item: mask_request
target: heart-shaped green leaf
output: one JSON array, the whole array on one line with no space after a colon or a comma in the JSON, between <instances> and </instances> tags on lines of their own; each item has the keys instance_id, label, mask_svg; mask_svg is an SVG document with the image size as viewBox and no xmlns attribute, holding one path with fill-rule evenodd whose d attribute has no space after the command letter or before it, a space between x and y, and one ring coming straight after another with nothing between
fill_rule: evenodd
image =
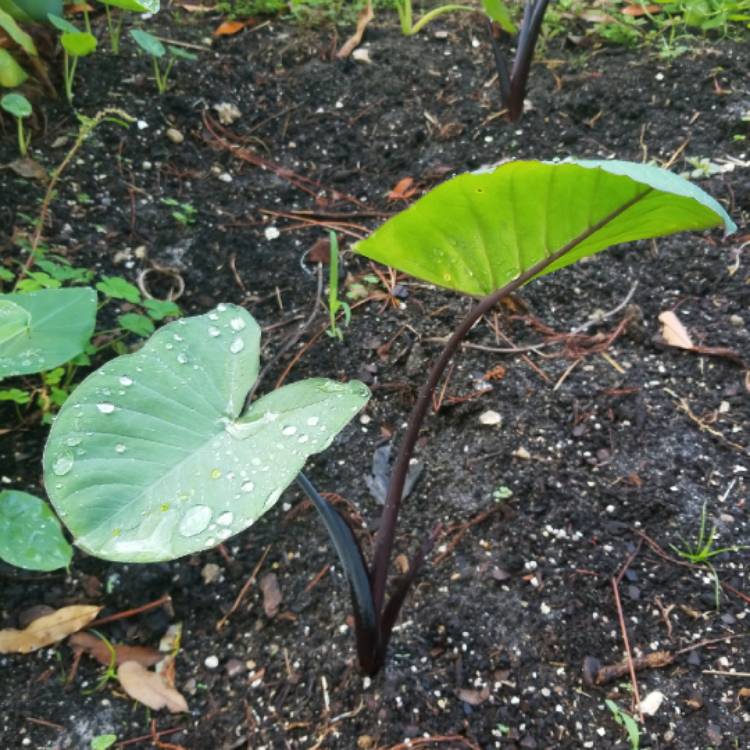
<instances>
[{"instance_id":1,"label":"heart-shaped green leaf","mask_svg":"<svg viewBox=\"0 0 750 750\"><path fill-rule=\"evenodd\" d=\"M422 279L472 295L483 296L497 290L571 242L575 247L545 269L544 274L616 244L689 230L701 230L723 224L727 234L737 229L719 203L693 184L665 170L648 165L617 161L589 161L554 163L515 161L485 170L464 174L443 183L355 246L356 252Z\"/></svg>"},{"instance_id":2,"label":"heart-shaped green leaf","mask_svg":"<svg viewBox=\"0 0 750 750\"><path fill-rule=\"evenodd\" d=\"M509 9L502 0L482 0L482 5L485 13L505 31L510 34L516 33L516 27L512 20Z\"/></svg>"},{"instance_id":3,"label":"heart-shaped green leaf","mask_svg":"<svg viewBox=\"0 0 750 750\"><path fill-rule=\"evenodd\" d=\"M72 555L72 549L63 536L59 522L46 502L25 492L10 490L0 492L0 558L13 565L27 569L47 571L69 566Z\"/></svg>"},{"instance_id":4,"label":"heart-shaped green leaf","mask_svg":"<svg viewBox=\"0 0 750 750\"><path fill-rule=\"evenodd\" d=\"M73 57L84 57L93 53L96 49L97 45L97 41L93 34L86 32L77 31L73 32L66 32L61 35L60 40L63 47L67 53Z\"/></svg>"},{"instance_id":5,"label":"heart-shaped green leaf","mask_svg":"<svg viewBox=\"0 0 750 750\"><path fill-rule=\"evenodd\" d=\"M97 294L92 288L63 288L16 294L0 295L0 379L12 376L30 374L52 369L74 358L83 351L95 328Z\"/></svg>"},{"instance_id":6,"label":"heart-shaped green leaf","mask_svg":"<svg viewBox=\"0 0 750 750\"><path fill-rule=\"evenodd\" d=\"M89 377L71 394L54 422L44 454L45 485L54 507L76 538L76 544L95 555L112 560L144 562L172 559L211 547L250 526L277 501L285 487L295 478L308 456L324 449L370 397L367 388L357 380L344 384L321 378L290 384L259 399L243 413L245 397L258 375L260 330L253 318L243 308L222 304L206 315L180 319L159 329L138 352L113 359Z\"/></svg>"},{"instance_id":7,"label":"heart-shaped green leaf","mask_svg":"<svg viewBox=\"0 0 750 750\"><path fill-rule=\"evenodd\" d=\"M142 50L152 57L160 58L166 54L166 49L160 40L153 35L140 29L131 29L129 33L134 40Z\"/></svg>"}]
</instances>

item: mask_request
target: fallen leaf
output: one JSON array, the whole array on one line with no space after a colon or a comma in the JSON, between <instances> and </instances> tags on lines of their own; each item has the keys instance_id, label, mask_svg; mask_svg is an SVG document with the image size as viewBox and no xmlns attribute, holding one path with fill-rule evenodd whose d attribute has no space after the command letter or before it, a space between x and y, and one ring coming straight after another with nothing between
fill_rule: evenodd
<instances>
[{"instance_id":1,"label":"fallen leaf","mask_svg":"<svg viewBox=\"0 0 750 750\"><path fill-rule=\"evenodd\" d=\"M417 193L417 188L413 186L415 181L410 177L406 177L401 179L391 191L386 195L387 199L393 201L407 199L413 196Z\"/></svg>"},{"instance_id":2,"label":"fallen leaf","mask_svg":"<svg viewBox=\"0 0 750 750\"><path fill-rule=\"evenodd\" d=\"M11 628L0 631L0 653L30 653L46 646L51 645L82 629L96 617L102 607L87 605L74 605L57 610L51 614L42 616L36 619L23 630L19 630Z\"/></svg>"},{"instance_id":3,"label":"fallen leaf","mask_svg":"<svg viewBox=\"0 0 750 750\"><path fill-rule=\"evenodd\" d=\"M368 0L366 6L359 13L355 32L342 46L337 55L338 60L348 57L352 52L361 42L365 30L368 25L374 18L374 13L371 0Z\"/></svg>"},{"instance_id":4,"label":"fallen leaf","mask_svg":"<svg viewBox=\"0 0 750 750\"><path fill-rule=\"evenodd\" d=\"M662 325L661 336L668 345L688 350L694 349L694 345L690 336L686 328L672 311L666 311L659 314L658 318Z\"/></svg>"},{"instance_id":5,"label":"fallen leaf","mask_svg":"<svg viewBox=\"0 0 750 750\"><path fill-rule=\"evenodd\" d=\"M212 36L229 36L234 35L246 27L246 22L234 20L232 21L223 21L214 31Z\"/></svg>"},{"instance_id":6,"label":"fallen leaf","mask_svg":"<svg viewBox=\"0 0 750 750\"><path fill-rule=\"evenodd\" d=\"M75 4L69 5L65 8L67 14L81 14L93 11L95 9L86 3L79 3Z\"/></svg>"},{"instance_id":7,"label":"fallen leaf","mask_svg":"<svg viewBox=\"0 0 750 750\"><path fill-rule=\"evenodd\" d=\"M661 6L653 4L645 6L637 4L628 4L623 7L621 11L623 14L633 17L637 17L657 13L661 11Z\"/></svg>"},{"instance_id":8,"label":"fallen leaf","mask_svg":"<svg viewBox=\"0 0 750 750\"><path fill-rule=\"evenodd\" d=\"M738 694L738 698L742 700L750 699L750 687L744 687L739 689Z\"/></svg>"},{"instance_id":9,"label":"fallen leaf","mask_svg":"<svg viewBox=\"0 0 750 750\"><path fill-rule=\"evenodd\" d=\"M322 237L313 244L306 255L306 261L310 263L322 263L326 265L330 263L330 240L326 237Z\"/></svg>"},{"instance_id":10,"label":"fallen leaf","mask_svg":"<svg viewBox=\"0 0 750 750\"><path fill-rule=\"evenodd\" d=\"M86 653L107 667L111 662L111 652L103 640L89 633L79 632L70 636L68 643L72 648ZM127 661L134 661L146 667L153 666L164 658L163 654L155 649L142 646L132 646L124 644L113 644L115 655L115 661L117 665L121 664Z\"/></svg>"},{"instance_id":11,"label":"fallen leaf","mask_svg":"<svg viewBox=\"0 0 750 750\"><path fill-rule=\"evenodd\" d=\"M263 606L265 613L269 618L273 618L278 612L282 599L282 594L280 590L277 577L274 573L266 573L260 580L259 585L263 595Z\"/></svg>"},{"instance_id":12,"label":"fallen leaf","mask_svg":"<svg viewBox=\"0 0 750 750\"><path fill-rule=\"evenodd\" d=\"M154 710L158 710L165 707L172 713L188 712L189 708L186 701L182 694L173 688L166 685L161 676L154 672L148 670L142 665L135 661L126 661L119 666L117 673L118 678L123 688L132 698Z\"/></svg>"},{"instance_id":13,"label":"fallen leaf","mask_svg":"<svg viewBox=\"0 0 750 750\"><path fill-rule=\"evenodd\" d=\"M460 700L473 706L481 705L485 701L486 701L490 694L490 690L488 686L486 686L481 690L463 688L457 691L457 695Z\"/></svg>"},{"instance_id":14,"label":"fallen leaf","mask_svg":"<svg viewBox=\"0 0 750 750\"><path fill-rule=\"evenodd\" d=\"M48 180L48 175L43 166L36 161L30 158L20 158L9 163L8 166L14 173L21 177L28 179L34 179L46 183Z\"/></svg>"}]
</instances>

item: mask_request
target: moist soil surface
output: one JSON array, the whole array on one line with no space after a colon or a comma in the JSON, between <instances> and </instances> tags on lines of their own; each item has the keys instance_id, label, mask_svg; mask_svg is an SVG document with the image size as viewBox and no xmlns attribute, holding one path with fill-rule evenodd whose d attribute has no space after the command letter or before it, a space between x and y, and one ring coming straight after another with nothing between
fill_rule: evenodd
<instances>
[{"instance_id":1,"label":"moist soil surface","mask_svg":"<svg viewBox=\"0 0 750 750\"><path fill-rule=\"evenodd\" d=\"M179 303L187 315L205 312L221 301L244 305L265 329L263 393L277 383L314 375L367 381L374 395L364 411L325 452L308 461L308 473L352 521L368 556L380 514L366 482L376 449L400 437L417 389L444 338L468 309L469 300L375 267L347 251L348 244L410 201L387 194L407 176L418 194L451 174L510 158L591 157L657 161L680 173L696 169L687 159L708 159L719 171L699 183L726 206L739 226L737 235L693 234L618 248L533 283L473 329L423 430L417 451L423 470L401 513L394 576L438 521L445 529L403 611L383 672L365 679L356 665L347 585L318 517L294 486L249 530L211 551L163 565L108 564L77 551L69 572L38 574L3 566L0 572L2 626L11 627L33 605L99 604L108 616L169 596L172 603L100 626L111 642L155 646L171 623L183 624L175 684L190 703L187 714L150 713L113 684L94 690L103 668L85 655L73 675L73 651L64 643L34 653L2 656L2 748L88 748L93 737L112 732L121 741L173 730L126 746L229 750L233 748L634 748L604 700L631 711L632 682L627 672L597 685L598 666L621 664L626 651L612 580L619 575L620 611L634 658L666 651L659 667L637 671L638 690L649 714L640 728L640 748L750 748L750 586L747 550L731 549L693 568L677 553L696 544L703 508L718 549L750 545L750 410L746 367L730 356L706 356L660 343L658 314L674 309L697 343L750 358L749 156L750 77L749 45L716 40L668 63L649 51L553 42L531 72L528 110L519 124L502 119L485 31L478 18L448 19L407 40L392 22L373 23L365 38L371 63L333 58L338 41L332 29L304 29L275 22L210 42L206 18L165 12L151 22L161 35L202 46L197 62L178 61L167 94L156 96L148 62L131 49L80 61L75 105L89 117L105 106L117 106L137 119L130 128L101 124L70 164L51 207L44 241L74 264L135 282L144 273L152 294L164 296L178 275L185 283ZM306 253L336 227L344 252L342 289L361 293L341 342L325 335L324 307L294 340L316 304L316 265ZM0 459L4 485L42 494L40 459L46 431L37 412L4 409ZM4 265L26 258L17 241L39 209L43 185L1 170L0 245ZM32 156L49 170L61 161L75 136L75 115L61 102L45 102ZM165 198L192 205L196 214L186 227L174 219ZM109 302L99 316L103 328L128 307ZM16 158L11 130L0 144L0 164ZM267 575L274 573L282 599L273 615ZM255 570L256 577L220 630L217 626ZM235 105L237 118L221 124L217 104ZM488 410L498 413L500 424L484 424Z\"/></svg>"}]
</instances>

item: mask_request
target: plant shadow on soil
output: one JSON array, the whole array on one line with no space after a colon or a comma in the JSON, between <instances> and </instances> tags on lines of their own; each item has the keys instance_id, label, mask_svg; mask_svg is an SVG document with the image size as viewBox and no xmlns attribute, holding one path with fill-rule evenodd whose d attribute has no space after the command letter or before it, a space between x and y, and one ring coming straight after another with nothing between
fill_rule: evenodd
<instances>
[{"instance_id":1,"label":"plant shadow on soil","mask_svg":"<svg viewBox=\"0 0 750 750\"><path fill-rule=\"evenodd\" d=\"M734 168L701 184L726 205L741 228L736 238L692 235L619 248L532 284L494 318L478 327L454 365L441 410L429 417L418 448L425 472L402 510L397 551L412 551L438 520L451 527L480 518L457 542L453 532L440 542L408 602L393 638L386 670L370 683L356 669L347 589L319 521L294 487L257 525L216 550L168 564L116 566L77 553L70 574L37 575L2 567L2 625L16 626L18 613L35 604L101 603L110 614L171 594L173 605L106 627L111 641L155 645L171 621L184 623L176 683L190 703L190 715L156 717L159 729L181 728L162 739L193 750L241 748L389 748L409 738L456 736L423 748L624 748L630 745L603 703L607 696L630 708L629 679L593 688L582 681L585 658L618 663L624 653L610 579L637 549L620 589L633 651L674 650L727 635L749 635L747 552L714 559L721 580L746 596L724 592L717 612L711 576L663 560L641 538L642 531L665 549L694 538L704 502L725 546L750 544L748 489L750 411L744 371L731 361L665 348L656 342L658 312L674 308L701 343L750 352L750 263L746 247L750 188L744 115L750 110L750 48L726 41L667 65L644 53L607 48L581 53L560 45L531 71L530 109L516 126L496 117L498 92L490 77L490 52L478 20L449 20L410 40L390 25L367 30L371 64L331 60L332 33L272 25L215 42L195 63L178 63L169 93L157 98L144 60L130 53L81 61L76 103L87 115L112 104L139 118L128 131L103 125L83 148L54 201L46 240L75 264L134 279L151 264L173 268L185 278L184 311L199 314L222 300L243 304L266 327L264 357L276 353L314 304L315 282L301 258L325 230L272 212L351 213L346 230L360 234L405 204L384 197L405 176L425 189L450 174L507 158L606 157L667 160L676 153L675 170L691 169L683 157L735 160ZM307 466L320 491L338 493L362 519L361 538L368 553L380 511L364 484L374 449L400 430L430 360L469 302L403 278L396 297L357 306L342 343L321 335L288 376L360 377L374 390L365 414ZM86 748L95 735L113 731L121 740L148 734L148 713L117 690L83 695L96 681L97 667L84 658L72 686L62 686L73 655L65 644L30 655L1 657L3 681L1 747ZM638 673L641 696L659 690L666 700L642 730L642 748L750 747L749 679L705 672L750 671L747 642L740 637L682 653L670 667ZM40 457L45 431L31 423L0 436L3 482L41 493ZM0 240L3 256L16 252L9 235L37 210L41 188L2 170ZM279 614L269 620L255 585L221 631L215 628L268 546L261 573L275 572L283 597ZM602 353L586 353L554 338L619 305L637 281L630 304L585 330L601 342L627 317L629 323ZM49 107L47 132L34 153L47 167L60 162L66 147L49 145L73 128L73 116L59 103ZM328 188L317 201L287 173L250 164L231 143ZM154 21L162 35L201 42L202 29L164 14ZM181 227L162 198L189 203L198 210L194 225ZM214 104L233 102L242 116L221 127ZM544 344L522 356L486 351L512 345ZM347 274L372 273L367 261L346 255ZM271 388L291 357L277 361L260 390ZM501 414L501 427L479 423L486 409ZM13 159L11 138L0 143L0 163ZM322 310L302 342L326 325ZM492 495L500 486L513 491L501 504ZM165 135L171 126L185 137L179 145ZM481 384L492 386L479 397L465 400Z\"/></svg>"}]
</instances>

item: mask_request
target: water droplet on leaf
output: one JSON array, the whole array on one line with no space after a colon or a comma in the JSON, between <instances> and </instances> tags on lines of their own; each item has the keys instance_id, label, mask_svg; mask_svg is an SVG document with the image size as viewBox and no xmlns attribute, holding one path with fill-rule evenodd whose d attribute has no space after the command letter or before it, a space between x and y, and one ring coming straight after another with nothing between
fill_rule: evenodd
<instances>
[{"instance_id":1,"label":"water droplet on leaf","mask_svg":"<svg viewBox=\"0 0 750 750\"><path fill-rule=\"evenodd\" d=\"M195 505L187 510L180 521L179 528L180 533L185 536L194 536L205 530L208 526L211 519L212 513L211 509L207 506L203 505Z\"/></svg>"},{"instance_id":2,"label":"water droplet on leaf","mask_svg":"<svg viewBox=\"0 0 750 750\"><path fill-rule=\"evenodd\" d=\"M112 403L105 402L97 404L97 408L101 413L105 414L109 414L114 413L115 407Z\"/></svg>"},{"instance_id":3,"label":"water droplet on leaf","mask_svg":"<svg viewBox=\"0 0 750 750\"><path fill-rule=\"evenodd\" d=\"M224 526L228 526L232 523L233 519L233 513L230 511L226 511L221 514L216 520L217 524Z\"/></svg>"},{"instance_id":4,"label":"water droplet on leaf","mask_svg":"<svg viewBox=\"0 0 750 750\"><path fill-rule=\"evenodd\" d=\"M58 476L63 476L69 473L73 466L74 462L74 455L69 451L62 451L56 458L53 464L53 472Z\"/></svg>"},{"instance_id":5,"label":"water droplet on leaf","mask_svg":"<svg viewBox=\"0 0 750 750\"><path fill-rule=\"evenodd\" d=\"M232 342L230 346L230 351L232 354L236 354L240 352L244 349L244 343L243 338L237 337Z\"/></svg>"}]
</instances>

